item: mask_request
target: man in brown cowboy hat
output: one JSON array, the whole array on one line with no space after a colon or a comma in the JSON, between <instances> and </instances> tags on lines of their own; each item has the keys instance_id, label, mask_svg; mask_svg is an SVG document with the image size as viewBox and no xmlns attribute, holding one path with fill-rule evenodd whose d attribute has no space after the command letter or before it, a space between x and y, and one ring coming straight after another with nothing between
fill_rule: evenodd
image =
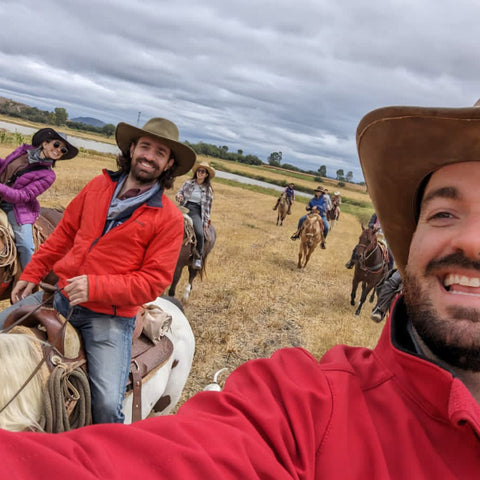
<instances>
[{"instance_id":1,"label":"man in brown cowboy hat","mask_svg":"<svg viewBox=\"0 0 480 480\"><path fill-rule=\"evenodd\" d=\"M171 282L183 239L183 217L178 208L164 195L164 190L172 187L174 178L189 171L197 158L193 150L179 142L179 133L175 124L163 118L152 118L141 129L121 122L116 129L116 140L121 152L117 160L119 168L116 172L107 171L90 181L68 206L59 225L38 253L33 256L12 293L12 303L27 296L51 269L58 277L58 286L61 290L55 296L54 307L66 317L73 308L70 323L81 331L86 351L92 395L92 411L94 423L123 422L122 403L130 364L131 346L135 317L139 306L158 297Z\"/></svg>"},{"instance_id":2,"label":"man in brown cowboy hat","mask_svg":"<svg viewBox=\"0 0 480 480\"><path fill-rule=\"evenodd\" d=\"M228 379L223 392L203 392L186 402L176 415L139 422L130 428L109 426L54 435L0 433L1 472L22 471L22 478L41 478L37 475L56 469L56 476L87 476L95 465L105 477L134 468L137 475L146 478L246 478L477 479L480 471L480 171L480 108L447 109L443 108L387 107L367 114L357 128L357 145L366 185L404 281L405 295L397 300L376 348L337 346L326 353L320 362L303 349L282 349L270 358L251 361L237 369ZM31 451L34 441L43 455L12 455L11 451ZM89 454L88 466L78 461L80 454Z\"/></svg>"}]
</instances>

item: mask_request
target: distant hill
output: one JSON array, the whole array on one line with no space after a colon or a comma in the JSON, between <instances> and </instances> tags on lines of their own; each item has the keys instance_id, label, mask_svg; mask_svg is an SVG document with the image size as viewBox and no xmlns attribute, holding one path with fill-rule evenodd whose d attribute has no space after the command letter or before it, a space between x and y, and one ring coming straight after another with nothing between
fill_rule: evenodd
<instances>
[{"instance_id":1,"label":"distant hill","mask_svg":"<svg viewBox=\"0 0 480 480\"><path fill-rule=\"evenodd\" d=\"M74 122L83 123L87 125L89 125L100 128L106 125L106 123L98 119L90 117L77 117L70 120L70 121Z\"/></svg>"}]
</instances>

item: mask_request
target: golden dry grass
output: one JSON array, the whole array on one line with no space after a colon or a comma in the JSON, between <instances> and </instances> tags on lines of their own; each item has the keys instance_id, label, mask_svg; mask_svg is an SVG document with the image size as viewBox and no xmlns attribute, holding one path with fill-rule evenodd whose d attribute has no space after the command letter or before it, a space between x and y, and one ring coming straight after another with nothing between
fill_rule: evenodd
<instances>
[{"instance_id":1,"label":"golden dry grass","mask_svg":"<svg viewBox=\"0 0 480 480\"><path fill-rule=\"evenodd\" d=\"M197 343L193 367L182 398L182 402L211 382L214 372L226 366L230 372L240 364L250 359L269 356L277 348L303 345L319 358L329 348L338 343L371 346L375 344L382 327L369 319L371 307L367 302L359 318L354 316L354 308L349 305L352 271L343 267L360 235L360 224L352 215L343 214L328 237L326 250L316 249L305 270L298 270L297 265L299 244L290 240L298 219L304 212L304 204L295 204L283 227L275 226L276 212L272 211L276 196L252 192L213 180L215 193L212 220L217 230L217 243L207 262L207 278L195 280L189 303L184 308L194 331ZM81 153L75 160L57 163L57 181L40 199L44 206L65 206L88 180L105 168L114 168L115 163L112 156ZM0 145L0 157L4 156L12 150L12 146ZM186 271L177 289L177 296L181 295L186 279ZM178 178L174 187L178 188L187 177ZM176 188L167 193L172 199Z\"/></svg>"}]
</instances>

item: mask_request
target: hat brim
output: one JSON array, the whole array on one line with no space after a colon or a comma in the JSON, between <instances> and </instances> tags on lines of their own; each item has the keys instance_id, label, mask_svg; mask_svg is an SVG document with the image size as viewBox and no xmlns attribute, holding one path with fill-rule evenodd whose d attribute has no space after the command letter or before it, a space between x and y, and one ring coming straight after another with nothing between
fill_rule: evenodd
<instances>
[{"instance_id":1,"label":"hat brim","mask_svg":"<svg viewBox=\"0 0 480 480\"><path fill-rule=\"evenodd\" d=\"M117 125L115 134L117 144L124 155L129 153L130 146L135 139L145 136L156 138L166 145L174 154L177 164L173 171L173 176L179 176L188 172L192 167L196 160L196 153L189 147L180 142L152 133L122 122Z\"/></svg>"},{"instance_id":2,"label":"hat brim","mask_svg":"<svg viewBox=\"0 0 480 480\"><path fill-rule=\"evenodd\" d=\"M460 108L388 107L369 112L360 122L357 129L357 149L366 185L382 228L399 270L403 274L407 265L410 245L416 226L416 219L419 189L427 176L442 167L447 165L472 161L480 161L480 107Z\"/></svg>"}]
</instances>

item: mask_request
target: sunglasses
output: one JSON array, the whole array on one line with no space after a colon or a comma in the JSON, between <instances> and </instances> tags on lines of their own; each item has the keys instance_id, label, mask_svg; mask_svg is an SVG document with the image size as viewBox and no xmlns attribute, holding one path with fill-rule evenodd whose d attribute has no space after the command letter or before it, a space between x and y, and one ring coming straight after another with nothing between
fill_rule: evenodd
<instances>
[{"instance_id":1,"label":"sunglasses","mask_svg":"<svg viewBox=\"0 0 480 480\"><path fill-rule=\"evenodd\" d=\"M205 174L209 173L204 169L197 169L197 173Z\"/></svg>"},{"instance_id":2,"label":"sunglasses","mask_svg":"<svg viewBox=\"0 0 480 480\"><path fill-rule=\"evenodd\" d=\"M64 156L67 152L68 154L68 149L64 146L61 147L61 143L59 141L55 141L53 144L53 146L55 149L59 149L59 147L61 152Z\"/></svg>"}]
</instances>

